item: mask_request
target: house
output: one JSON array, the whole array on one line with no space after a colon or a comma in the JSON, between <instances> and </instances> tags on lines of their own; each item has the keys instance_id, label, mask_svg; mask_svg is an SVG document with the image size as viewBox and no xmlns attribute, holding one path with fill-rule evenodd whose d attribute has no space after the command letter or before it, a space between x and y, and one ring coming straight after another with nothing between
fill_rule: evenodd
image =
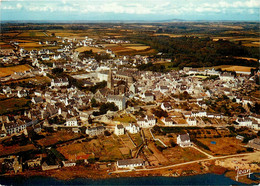
<instances>
[{"instance_id":1,"label":"house","mask_svg":"<svg viewBox=\"0 0 260 186\"><path fill-rule=\"evenodd\" d=\"M186 120L188 124L188 125L192 126L196 126L197 125L197 121L196 118L190 118L186 119Z\"/></svg>"},{"instance_id":2,"label":"house","mask_svg":"<svg viewBox=\"0 0 260 186\"><path fill-rule=\"evenodd\" d=\"M68 78L64 77L60 78L58 78L52 79L51 84L51 86L56 87L65 87L69 85L69 83Z\"/></svg>"},{"instance_id":3,"label":"house","mask_svg":"<svg viewBox=\"0 0 260 186\"><path fill-rule=\"evenodd\" d=\"M124 160L118 160L117 163L117 167L120 168L131 168L129 169L136 167L144 166L145 164L144 165L144 160L142 159L126 159Z\"/></svg>"},{"instance_id":4,"label":"house","mask_svg":"<svg viewBox=\"0 0 260 186\"><path fill-rule=\"evenodd\" d=\"M169 91L169 87L165 86L159 86L159 91L163 94L164 94Z\"/></svg>"},{"instance_id":5,"label":"house","mask_svg":"<svg viewBox=\"0 0 260 186\"><path fill-rule=\"evenodd\" d=\"M60 165L48 165L45 161L42 165L42 169L43 171L56 169L60 168Z\"/></svg>"},{"instance_id":6,"label":"house","mask_svg":"<svg viewBox=\"0 0 260 186\"><path fill-rule=\"evenodd\" d=\"M114 133L117 135L124 135L125 133L124 126L122 125L116 125L115 128Z\"/></svg>"},{"instance_id":7,"label":"house","mask_svg":"<svg viewBox=\"0 0 260 186\"><path fill-rule=\"evenodd\" d=\"M37 124L33 126L34 132L39 133L41 132L41 125L39 124Z\"/></svg>"},{"instance_id":8,"label":"house","mask_svg":"<svg viewBox=\"0 0 260 186\"><path fill-rule=\"evenodd\" d=\"M117 109L122 110L126 108L126 98L125 96L115 95L108 95L107 100L107 102L111 102L116 104L115 105L119 108Z\"/></svg>"},{"instance_id":9,"label":"house","mask_svg":"<svg viewBox=\"0 0 260 186\"><path fill-rule=\"evenodd\" d=\"M236 139L238 139L242 141L244 140L244 136L238 135L237 134Z\"/></svg>"},{"instance_id":10,"label":"house","mask_svg":"<svg viewBox=\"0 0 260 186\"><path fill-rule=\"evenodd\" d=\"M138 126L135 124L130 123L126 128L127 131L132 134L138 133L140 130L139 126Z\"/></svg>"},{"instance_id":11,"label":"house","mask_svg":"<svg viewBox=\"0 0 260 186\"><path fill-rule=\"evenodd\" d=\"M31 159L27 161L27 163L28 167L32 168L36 167L40 167L41 165L42 157L39 157L35 159Z\"/></svg>"},{"instance_id":12,"label":"house","mask_svg":"<svg viewBox=\"0 0 260 186\"><path fill-rule=\"evenodd\" d=\"M50 60L50 56L48 55L43 55L41 56L42 60Z\"/></svg>"},{"instance_id":13,"label":"house","mask_svg":"<svg viewBox=\"0 0 260 186\"><path fill-rule=\"evenodd\" d=\"M207 112L205 111L192 111L191 116L194 117L207 117Z\"/></svg>"},{"instance_id":14,"label":"house","mask_svg":"<svg viewBox=\"0 0 260 186\"><path fill-rule=\"evenodd\" d=\"M252 129L256 130L260 130L260 124L257 123L253 123L251 127Z\"/></svg>"},{"instance_id":15,"label":"house","mask_svg":"<svg viewBox=\"0 0 260 186\"><path fill-rule=\"evenodd\" d=\"M0 130L0 137L5 137L6 136L6 132L5 132L2 130Z\"/></svg>"},{"instance_id":16,"label":"house","mask_svg":"<svg viewBox=\"0 0 260 186\"><path fill-rule=\"evenodd\" d=\"M257 138L253 139L248 142L248 146L249 146L256 149L260 150L260 138Z\"/></svg>"},{"instance_id":17,"label":"house","mask_svg":"<svg viewBox=\"0 0 260 186\"><path fill-rule=\"evenodd\" d=\"M105 127L103 126L98 126L96 127L87 127L86 131L86 135L87 134L90 136L94 136L103 135L105 130Z\"/></svg>"},{"instance_id":18,"label":"house","mask_svg":"<svg viewBox=\"0 0 260 186\"><path fill-rule=\"evenodd\" d=\"M25 130L26 128L26 124L22 122L15 122L17 123L12 122L10 123L4 123L2 126L2 131L7 132L5 133L12 135L10 134L19 133L21 131Z\"/></svg>"},{"instance_id":19,"label":"house","mask_svg":"<svg viewBox=\"0 0 260 186\"><path fill-rule=\"evenodd\" d=\"M251 127L253 122L250 118L239 118L236 120L240 127L241 126Z\"/></svg>"},{"instance_id":20,"label":"house","mask_svg":"<svg viewBox=\"0 0 260 186\"><path fill-rule=\"evenodd\" d=\"M172 119L168 117L165 118L165 117L161 120L165 125L166 126L173 126L174 123Z\"/></svg>"},{"instance_id":21,"label":"house","mask_svg":"<svg viewBox=\"0 0 260 186\"><path fill-rule=\"evenodd\" d=\"M235 80L234 79L234 77L231 73L225 72L219 76L220 78L220 80L225 81Z\"/></svg>"},{"instance_id":22,"label":"house","mask_svg":"<svg viewBox=\"0 0 260 186\"><path fill-rule=\"evenodd\" d=\"M145 93L144 96L144 102L153 102L155 99L154 95L151 93Z\"/></svg>"},{"instance_id":23,"label":"house","mask_svg":"<svg viewBox=\"0 0 260 186\"><path fill-rule=\"evenodd\" d=\"M76 166L76 163L74 162L66 161L62 161L63 166L65 167L69 167Z\"/></svg>"},{"instance_id":24,"label":"house","mask_svg":"<svg viewBox=\"0 0 260 186\"><path fill-rule=\"evenodd\" d=\"M20 92L20 89L17 93L18 98L25 97L28 95L27 91L25 90L21 90Z\"/></svg>"},{"instance_id":25,"label":"house","mask_svg":"<svg viewBox=\"0 0 260 186\"><path fill-rule=\"evenodd\" d=\"M12 93L12 89L8 86L7 87L3 87L3 89L2 90L5 95L7 94L11 94Z\"/></svg>"},{"instance_id":26,"label":"house","mask_svg":"<svg viewBox=\"0 0 260 186\"><path fill-rule=\"evenodd\" d=\"M41 103L44 101L42 97L33 97L32 99L32 103L36 104Z\"/></svg>"},{"instance_id":27,"label":"house","mask_svg":"<svg viewBox=\"0 0 260 186\"><path fill-rule=\"evenodd\" d=\"M74 118L70 118L66 120L65 126L70 126L68 127L74 126L72 127L77 126L78 126L78 122L76 117L72 117Z\"/></svg>"},{"instance_id":28,"label":"house","mask_svg":"<svg viewBox=\"0 0 260 186\"><path fill-rule=\"evenodd\" d=\"M161 104L161 108L165 111L169 111L172 110L171 104L167 102L165 102Z\"/></svg>"},{"instance_id":29,"label":"house","mask_svg":"<svg viewBox=\"0 0 260 186\"><path fill-rule=\"evenodd\" d=\"M191 112L189 111L184 112L182 113L185 118L187 118L191 117Z\"/></svg>"},{"instance_id":30,"label":"house","mask_svg":"<svg viewBox=\"0 0 260 186\"><path fill-rule=\"evenodd\" d=\"M177 144L181 146L179 147L188 147L192 146L192 142L191 144L189 134L180 134L179 136L178 134L177 140Z\"/></svg>"},{"instance_id":31,"label":"house","mask_svg":"<svg viewBox=\"0 0 260 186\"><path fill-rule=\"evenodd\" d=\"M140 127L145 128L153 127L156 123L156 118L155 120L154 116L150 116L146 115L145 118L138 119L137 122L137 123Z\"/></svg>"}]
</instances>

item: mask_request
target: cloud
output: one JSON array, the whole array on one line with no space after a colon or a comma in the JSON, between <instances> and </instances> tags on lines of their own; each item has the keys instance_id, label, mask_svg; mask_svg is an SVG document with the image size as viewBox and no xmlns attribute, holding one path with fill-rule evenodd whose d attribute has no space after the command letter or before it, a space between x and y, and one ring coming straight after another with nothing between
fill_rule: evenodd
<instances>
[{"instance_id":1,"label":"cloud","mask_svg":"<svg viewBox=\"0 0 260 186\"><path fill-rule=\"evenodd\" d=\"M217 15L226 14L235 14L239 13L254 15L259 15L260 0L188 0L183 1L179 0L133 0L129 1L123 0L39 0L4 0L1 5L0 10L8 10L13 11L17 10L21 11L25 14L29 14L35 12L43 12L50 13L63 14L72 13L79 16L89 15L89 14L93 15L106 14L110 13L115 14L146 15L159 16L175 16L198 15L219 14Z\"/></svg>"}]
</instances>

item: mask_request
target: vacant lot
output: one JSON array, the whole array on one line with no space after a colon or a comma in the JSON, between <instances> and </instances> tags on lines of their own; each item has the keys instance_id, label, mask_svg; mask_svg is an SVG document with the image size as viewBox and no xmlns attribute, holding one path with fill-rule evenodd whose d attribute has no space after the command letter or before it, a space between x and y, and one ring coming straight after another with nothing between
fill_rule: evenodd
<instances>
[{"instance_id":1,"label":"vacant lot","mask_svg":"<svg viewBox=\"0 0 260 186\"><path fill-rule=\"evenodd\" d=\"M24 72L29 70L33 68L28 65L17 65L19 66L8 67L0 68L0 77L3 77L8 76L15 73L16 72Z\"/></svg>"},{"instance_id":2,"label":"vacant lot","mask_svg":"<svg viewBox=\"0 0 260 186\"><path fill-rule=\"evenodd\" d=\"M6 113L11 112L22 109L27 109L30 107L27 104L28 101L30 101L30 99L20 98L10 98L12 99L8 99L0 101L0 114L2 114Z\"/></svg>"},{"instance_id":3,"label":"vacant lot","mask_svg":"<svg viewBox=\"0 0 260 186\"><path fill-rule=\"evenodd\" d=\"M239 140L234 137L224 137L220 138L202 138L197 140L208 146L213 154L218 155L224 155L237 154L238 151L246 150L247 149L243 147L243 145L240 140ZM216 144L212 144L211 142L213 141L217 143Z\"/></svg>"}]
</instances>

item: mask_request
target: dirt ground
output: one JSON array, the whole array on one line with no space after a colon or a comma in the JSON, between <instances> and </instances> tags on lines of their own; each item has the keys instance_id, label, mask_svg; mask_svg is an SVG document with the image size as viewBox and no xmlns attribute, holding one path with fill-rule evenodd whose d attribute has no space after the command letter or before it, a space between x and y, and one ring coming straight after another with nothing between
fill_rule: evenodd
<instances>
[{"instance_id":1,"label":"dirt ground","mask_svg":"<svg viewBox=\"0 0 260 186\"><path fill-rule=\"evenodd\" d=\"M238 167L240 169L244 169L259 170L260 168L260 152L256 152L258 153L253 153L249 155L242 157L237 157L221 160L217 160L216 159L215 164L229 169L236 169Z\"/></svg>"}]
</instances>

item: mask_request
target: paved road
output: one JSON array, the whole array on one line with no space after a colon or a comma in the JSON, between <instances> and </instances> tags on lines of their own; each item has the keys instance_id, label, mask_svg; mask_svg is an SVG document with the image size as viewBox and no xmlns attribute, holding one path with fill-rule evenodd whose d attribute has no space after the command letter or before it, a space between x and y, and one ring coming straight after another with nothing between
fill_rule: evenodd
<instances>
[{"instance_id":1,"label":"paved road","mask_svg":"<svg viewBox=\"0 0 260 186\"><path fill-rule=\"evenodd\" d=\"M196 163L202 162L205 161L220 159L235 157L243 156L251 154L254 154L252 153L245 153L241 154L231 155L216 157L210 158L199 160L192 161L188 162L182 163L171 165L161 167L151 168L147 169L147 168L140 169L136 169L134 170L138 172L143 171L148 171L164 169L176 167L180 166L185 165ZM126 171L128 170L117 170L119 171L110 172L113 173L128 172ZM253 153L259 153L259 151L255 152ZM129 171L131 171L130 169Z\"/></svg>"}]
</instances>

